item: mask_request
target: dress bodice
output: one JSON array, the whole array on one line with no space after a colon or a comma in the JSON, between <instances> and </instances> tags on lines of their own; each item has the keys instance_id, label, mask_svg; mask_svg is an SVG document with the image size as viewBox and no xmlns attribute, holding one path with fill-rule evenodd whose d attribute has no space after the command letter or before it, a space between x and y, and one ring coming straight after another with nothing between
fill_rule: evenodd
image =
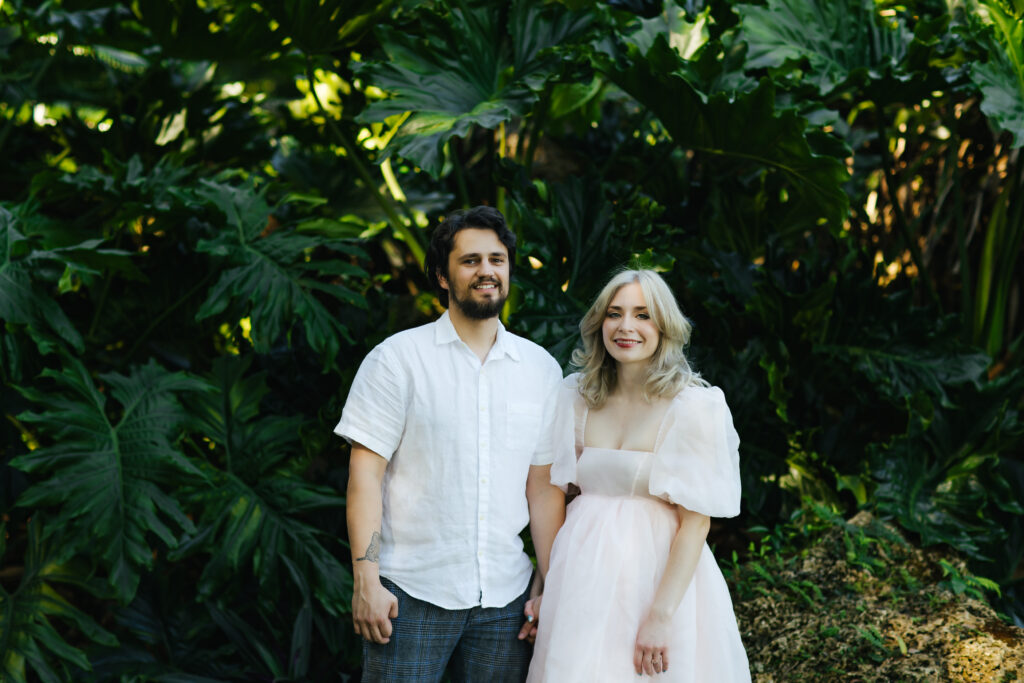
<instances>
[{"instance_id":1,"label":"dress bodice","mask_svg":"<svg viewBox=\"0 0 1024 683\"><path fill-rule=\"evenodd\" d=\"M612 496L637 497L658 500L663 500L649 494L649 482L654 456L651 452L591 447L584 447L578 462L578 483L582 493Z\"/></svg>"}]
</instances>

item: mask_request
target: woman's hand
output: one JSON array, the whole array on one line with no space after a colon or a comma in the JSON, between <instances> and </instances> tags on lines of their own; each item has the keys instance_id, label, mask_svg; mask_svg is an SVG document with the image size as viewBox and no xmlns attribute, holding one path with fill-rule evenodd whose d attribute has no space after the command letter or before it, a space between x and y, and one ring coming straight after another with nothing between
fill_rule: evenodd
<instances>
[{"instance_id":1,"label":"woman's hand","mask_svg":"<svg viewBox=\"0 0 1024 683\"><path fill-rule=\"evenodd\" d=\"M663 616L656 613L652 610L641 624L636 640L634 652L634 667L637 674L644 674L653 675L667 671L669 662L668 653L668 644L671 627L671 615Z\"/></svg>"},{"instance_id":2,"label":"woman's hand","mask_svg":"<svg viewBox=\"0 0 1024 683\"><path fill-rule=\"evenodd\" d=\"M526 640L531 643L535 641L539 619L540 607L543 595L538 595L526 602L524 608L524 614L527 620L522 627L518 636L519 640Z\"/></svg>"}]
</instances>

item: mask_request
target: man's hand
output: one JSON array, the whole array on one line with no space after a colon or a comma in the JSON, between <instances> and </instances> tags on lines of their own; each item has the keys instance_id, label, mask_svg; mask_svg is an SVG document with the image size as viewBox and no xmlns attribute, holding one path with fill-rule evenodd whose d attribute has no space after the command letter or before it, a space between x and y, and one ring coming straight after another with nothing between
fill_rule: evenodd
<instances>
[{"instance_id":1,"label":"man's hand","mask_svg":"<svg viewBox=\"0 0 1024 683\"><path fill-rule=\"evenodd\" d=\"M373 643L384 644L389 642L392 631L392 624L390 620L398 617L398 599L377 580L369 579L354 586L352 603L353 623L356 634Z\"/></svg>"},{"instance_id":2,"label":"man's hand","mask_svg":"<svg viewBox=\"0 0 1024 683\"><path fill-rule=\"evenodd\" d=\"M531 643L535 641L539 619L540 607L543 595L539 595L525 602L524 613L526 620L517 636L519 640L526 640Z\"/></svg>"}]
</instances>

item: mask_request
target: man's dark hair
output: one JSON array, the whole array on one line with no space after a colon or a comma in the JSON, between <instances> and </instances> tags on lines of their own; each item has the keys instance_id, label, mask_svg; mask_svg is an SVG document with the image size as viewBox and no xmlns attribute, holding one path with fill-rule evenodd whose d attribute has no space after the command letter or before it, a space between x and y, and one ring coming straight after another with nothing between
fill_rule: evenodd
<instances>
[{"instance_id":1,"label":"man's dark hair","mask_svg":"<svg viewBox=\"0 0 1024 683\"><path fill-rule=\"evenodd\" d=\"M516 236L508 227L502 213L490 206L478 206L469 209L456 211L448 215L434 230L425 256L425 268L428 280L437 293L441 303L446 309L449 305L448 291L442 288L438 277L439 275L450 281L448 270L449 255L454 246L455 236L460 230L470 228L494 230L499 240L507 249L510 274L515 261L516 249Z\"/></svg>"}]
</instances>

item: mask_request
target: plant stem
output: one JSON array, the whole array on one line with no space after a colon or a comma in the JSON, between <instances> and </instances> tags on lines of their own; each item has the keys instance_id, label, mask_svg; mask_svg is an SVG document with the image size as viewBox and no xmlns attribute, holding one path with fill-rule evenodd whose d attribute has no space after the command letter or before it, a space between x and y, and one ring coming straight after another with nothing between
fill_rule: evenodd
<instances>
[{"instance_id":1,"label":"plant stem","mask_svg":"<svg viewBox=\"0 0 1024 683\"><path fill-rule=\"evenodd\" d=\"M346 151L349 159L353 164L358 174L384 212L393 230L401 236L422 269L425 258L425 251L416 234L401 218L390 203L380 191L376 183L360 157L357 149L326 110L320 100L315 89L316 82L310 57L307 54L306 71L310 92L320 112L324 117L328 128Z\"/></svg>"},{"instance_id":2,"label":"plant stem","mask_svg":"<svg viewBox=\"0 0 1024 683\"><path fill-rule=\"evenodd\" d=\"M953 218L955 225L960 273L962 318L965 341L970 341L973 318L973 299L971 279L972 271L966 244L967 222L964 215L964 198L961 183L957 177L958 159L957 148L956 144L950 144L947 162L950 172L953 196ZM955 130L955 126L951 126L951 130Z\"/></svg>"},{"instance_id":3,"label":"plant stem","mask_svg":"<svg viewBox=\"0 0 1024 683\"><path fill-rule=\"evenodd\" d=\"M157 316L153 319L147 327L137 338L134 344L122 358L121 365L124 366L153 331L171 314L208 282L214 273L209 271L201 280L170 306L166 308Z\"/></svg>"},{"instance_id":4,"label":"plant stem","mask_svg":"<svg viewBox=\"0 0 1024 683\"><path fill-rule=\"evenodd\" d=\"M539 99L532 123L529 127L529 135L526 147L522 156L522 160L525 166L528 177L532 174L532 168L535 155L550 108L551 93L553 86L549 81L545 86Z\"/></svg>"},{"instance_id":5,"label":"plant stem","mask_svg":"<svg viewBox=\"0 0 1024 683\"><path fill-rule=\"evenodd\" d=\"M470 199L465 177L465 173L462 160L460 156L455 150L455 145L458 144L459 151L464 147L460 138L457 144L455 137L449 142L455 178L460 201L461 205L465 208L469 208L470 204Z\"/></svg>"},{"instance_id":6,"label":"plant stem","mask_svg":"<svg viewBox=\"0 0 1024 683\"><path fill-rule=\"evenodd\" d=\"M499 160L506 158L506 122L502 121L499 125L498 134L498 146L497 155ZM498 185L497 190L496 207L502 214L506 214L506 188L502 185Z\"/></svg>"},{"instance_id":7,"label":"plant stem","mask_svg":"<svg viewBox=\"0 0 1024 683\"><path fill-rule=\"evenodd\" d=\"M94 341L94 335L103 311L113 280L116 275L111 272L104 282L103 288L86 336L87 340Z\"/></svg>"}]
</instances>

